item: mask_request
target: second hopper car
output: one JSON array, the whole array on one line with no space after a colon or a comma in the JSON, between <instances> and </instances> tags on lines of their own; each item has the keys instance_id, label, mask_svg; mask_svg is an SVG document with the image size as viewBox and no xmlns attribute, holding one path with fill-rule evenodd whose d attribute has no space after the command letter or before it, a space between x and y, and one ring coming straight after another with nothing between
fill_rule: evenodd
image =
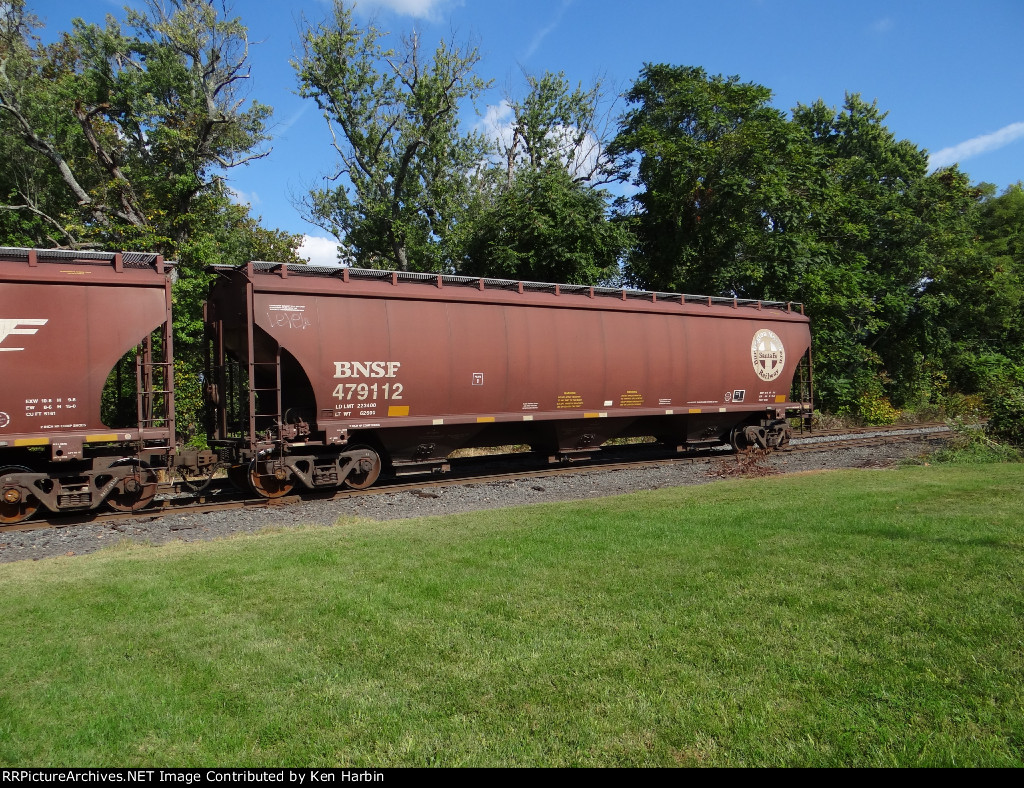
<instances>
[{"instance_id":1,"label":"second hopper car","mask_svg":"<svg viewBox=\"0 0 1024 788\"><path fill-rule=\"evenodd\" d=\"M207 378L211 409L211 445L236 481L271 499L297 488L368 487L386 470L397 474L446 469L448 455L465 447L526 444L558 461L586 455L614 437L651 436L677 447L730 443L737 448L782 446L790 439L790 417L809 417L811 410L809 321L793 304L429 274L261 263L236 268L218 267L205 314L211 349Z\"/></svg>"}]
</instances>

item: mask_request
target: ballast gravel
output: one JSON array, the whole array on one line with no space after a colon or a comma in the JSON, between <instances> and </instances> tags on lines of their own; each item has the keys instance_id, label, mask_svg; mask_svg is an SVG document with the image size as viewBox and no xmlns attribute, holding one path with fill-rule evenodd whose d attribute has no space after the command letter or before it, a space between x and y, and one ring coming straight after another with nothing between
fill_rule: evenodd
<instances>
[{"instance_id":1,"label":"ballast gravel","mask_svg":"<svg viewBox=\"0 0 1024 788\"><path fill-rule=\"evenodd\" d=\"M333 524L343 517L381 521L451 514L540 503L589 499L660 488L712 483L735 474L736 457L727 453L720 458L684 462L672 461L628 469L584 469L572 474L465 483L442 487L422 487L334 500L309 500L287 505L239 508L209 513L153 515L107 523L88 523L28 531L0 531L0 563L88 554L126 540L147 544L211 540L241 533L253 533L269 527ZM850 468L873 470L894 468L902 459L922 456L937 449L941 435L922 430L912 438L902 431L898 440L883 445L843 447L804 453L776 452L760 462L760 473L793 473Z\"/></svg>"}]
</instances>

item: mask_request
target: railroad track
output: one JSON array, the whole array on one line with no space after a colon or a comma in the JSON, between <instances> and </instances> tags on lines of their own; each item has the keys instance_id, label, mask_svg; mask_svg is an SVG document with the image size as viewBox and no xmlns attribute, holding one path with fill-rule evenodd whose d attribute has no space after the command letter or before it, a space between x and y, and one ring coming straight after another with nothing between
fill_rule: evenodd
<instances>
[{"instance_id":1,"label":"railroad track","mask_svg":"<svg viewBox=\"0 0 1024 788\"><path fill-rule=\"evenodd\" d=\"M408 480L393 480L380 483L366 490L343 489L319 492L314 491L272 499L243 497L227 480L215 480L215 485L199 497L183 497L174 484L162 484L157 501L148 508L133 512L85 512L31 520L0 528L0 532L27 531L49 528L64 528L87 523L103 524L134 520L151 520L173 514L200 514L240 509L290 506L304 500L325 501L407 492L424 491L424 497L431 497L429 489L472 484L548 478L561 475L632 469L671 464L695 464L736 457L731 449L716 448L674 452L649 444L607 447L600 456L567 465L536 467L543 460L536 454L497 455L451 460L452 472L442 477L419 476ZM785 453L821 452L907 441L943 441L950 430L945 424L922 424L901 427L828 430L797 434ZM523 470L509 470L517 466Z\"/></svg>"}]
</instances>

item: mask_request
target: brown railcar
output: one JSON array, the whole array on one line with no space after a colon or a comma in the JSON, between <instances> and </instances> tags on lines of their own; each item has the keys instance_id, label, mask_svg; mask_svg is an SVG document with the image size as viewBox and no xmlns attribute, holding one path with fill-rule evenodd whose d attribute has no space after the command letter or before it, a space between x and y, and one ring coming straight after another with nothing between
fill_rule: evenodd
<instances>
[{"instance_id":1,"label":"brown railcar","mask_svg":"<svg viewBox=\"0 0 1024 788\"><path fill-rule=\"evenodd\" d=\"M557 460L592 451L611 438L649 434L675 446L729 442L737 446L781 446L791 434L786 416L810 414L809 320L790 304L427 274L258 263L238 268L218 268L206 315L213 349L209 374L215 407L214 446L258 492L272 498L295 487L369 486L386 466L398 473L444 468L447 457L458 448L525 443ZM249 381L246 390L237 394L238 381Z\"/></svg>"},{"instance_id":2,"label":"brown railcar","mask_svg":"<svg viewBox=\"0 0 1024 788\"><path fill-rule=\"evenodd\" d=\"M156 254L81 252L0 248L0 524L20 522L41 507L54 511L94 509L105 501L116 509L144 507L155 494L156 477L148 461L167 457L173 448L174 424L170 280L163 259ZM122 358L137 346L142 348L131 374L137 376L137 413L133 423L113 429L101 421L101 398L108 376Z\"/></svg>"}]
</instances>

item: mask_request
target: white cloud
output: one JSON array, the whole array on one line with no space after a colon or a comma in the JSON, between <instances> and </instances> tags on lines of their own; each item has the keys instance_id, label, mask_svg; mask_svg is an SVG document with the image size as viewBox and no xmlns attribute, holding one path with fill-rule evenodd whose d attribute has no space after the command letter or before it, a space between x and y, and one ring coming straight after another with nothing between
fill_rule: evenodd
<instances>
[{"instance_id":1,"label":"white cloud","mask_svg":"<svg viewBox=\"0 0 1024 788\"><path fill-rule=\"evenodd\" d=\"M451 4L454 0L360 0L359 7L364 10L379 8L390 10L396 13L422 19L429 19L434 17L436 12L443 6Z\"/></svg>"},{"instance_id":2,"label":"white cloud","mask_svg":"<svg viewBox=\"0 0 1024 788\"><path fill-rule=\"evenodd\" d=\"M475 125L475 130L483 134L490 139L500 141L505 148L512 143L512 123L513 115L511 107L508 101L504 99L497 105L488 105L482 119Z\"/></svg>"},{"instance_id":3,"label":"white cloud","mask_svg":"<svg viewBox=\"0 0 1024 788\"><path fill-rule=\"evenodd\" d=\"M229 186L227 188L230 196L236 204L254 206L260 204L260 199L258 193L254 192L248 193Z\"/></svg>"},{"instance_id":4,"label":"white cloud","mask_svg":"<svg viewBox=\"0 0 1024 788\"><path fill-rule=\"evenodd\" d=\"M979 136L940 150L930 155L929 160L929 170L957 163L978 155L996 150L1012 143L1024 136L1024 122L1017 122L1008 125L992 133Z\"/></svg>"},{"instance_id":5,"label":"white cloud","mask_svg":"<svg viewBox=\"0 0 1024 788\"><path fill-rule=\"evenodd\" d=\"M307 259L311 265L339 265L338 252L339 246L336 240L332 238L303 235L303 241L298 250L299 256Z\"/></svg>"},{"instance_id":6,"label":"white cloud","mask_svg":"<svg viewBox=\"0 0 1024 788\"><path fill-rule=\"evenodd\" d=\"M566 11L574 0L563 0L553 20L546 26L536 33L526 51L521 58L525 61L529 59L535 53L545 39L560 23Z\"/></svg>"}]
</instances>

